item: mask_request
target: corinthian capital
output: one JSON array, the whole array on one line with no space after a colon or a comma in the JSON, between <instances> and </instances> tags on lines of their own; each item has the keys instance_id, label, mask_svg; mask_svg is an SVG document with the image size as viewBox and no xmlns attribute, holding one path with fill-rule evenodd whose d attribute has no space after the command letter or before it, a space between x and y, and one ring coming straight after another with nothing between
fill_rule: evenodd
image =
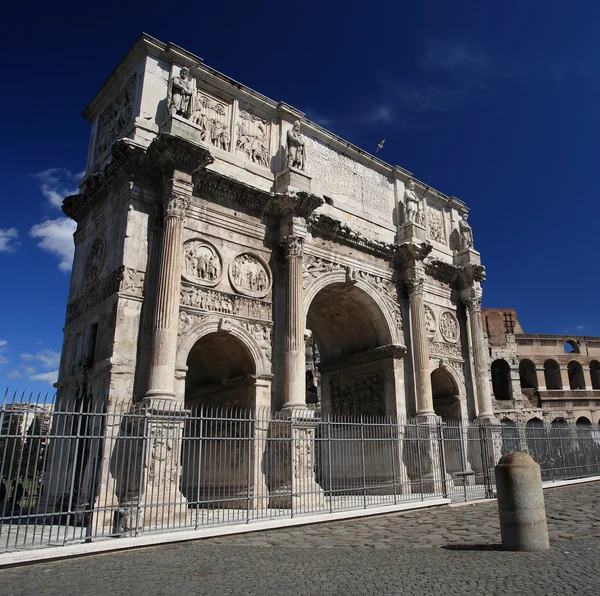
<instances>
[{"instance_id":1,"label":"corinthian capital","mask_svg":"<svg viewBox=\"0 0 600 596\"><path fill-rule=\"evenodd\" d=\"M302 237L289 235L282 238L280 245L283 247L286 258L293 257L301 257L303 253L303 244L304 240Z\"/></svg>"},{"instance_id":2,"label":"corinthian capital","mask_svg":"<svg viewBox=\"0 0 600 596\"><path fill-rule=\"evenodd\" d=\"M481 308L482 298L479 296L473 296L462 299L470 314L481 312Z\"/></svg>"},{"instance_id":3,"label":"corinthian capital","mask_svg":"<svg viewBox=\"0 0 600 596\"><path fill-rule=\"evenodd\" d=\"M190 196L174 192L172 192L165 197L165 205L164 214L165 220L172 218L181 220L185 220L186 213L190 203Z\"/></svg>"},{"instance_id":4,"label":"corinthian capital","mask_svg":"<svg viewBox=\"0 0 600 596\"><path fill-rule=\"evenodd\" d=\"M423 294L424 290L424 281L425 281L423 277L412 277L405 282L409 295L418 294Z\"/></svg>"}]
</instances>

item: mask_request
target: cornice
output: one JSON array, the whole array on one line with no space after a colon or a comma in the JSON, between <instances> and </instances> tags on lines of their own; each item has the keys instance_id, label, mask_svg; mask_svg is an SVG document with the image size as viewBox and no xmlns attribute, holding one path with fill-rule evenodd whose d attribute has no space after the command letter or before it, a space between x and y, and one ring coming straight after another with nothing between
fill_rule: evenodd
<instances>
[{"instance_id":1,"label":"cornice","mask_svg":"<svg viewBox=\"0 0 600 596\"><path fill-rule=\"evenodd\" d=\"M335 361L319 364L318 369L323 373L331 372L337 370L343 369L349 366L359 364L363 364L379 360L384 358L391 357L403 358L406 354L407 350L405 346L397 344L391 344L379 347L356 354L351 355Z\"/></svg>"},{"instance_id":2,"label":"cornice","mask_svg":"<svg viewBox=\"0 0 600 596\"><path fill-rule=\"evenodd\" d=\"M387 259L391 259L396 255L397 245L386 243L369 238L353 230L348 226L340 221L324 214L315 214L308 218L308 229L314 237L316 235L342 244L360 249L362 251Z\"/></svg>"}]
</instances>

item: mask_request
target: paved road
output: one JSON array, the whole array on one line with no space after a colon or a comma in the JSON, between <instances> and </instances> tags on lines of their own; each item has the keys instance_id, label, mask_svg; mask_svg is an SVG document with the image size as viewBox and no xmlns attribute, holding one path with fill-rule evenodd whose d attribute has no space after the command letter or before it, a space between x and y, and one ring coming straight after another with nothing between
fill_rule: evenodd
<instances>
[{"instance_id":1,"label":"paved road","mask_svg":"<svg viewBox=\"0 0 600 596\"><path fill-rule=\"evenodd\" d=\"M356 520L197 541L34 565L0 571L0 592L6 594L114 595L237 594L333 594L416 594L420 595L478 594L600 594L600 482L545 490L551 549L542 553L511 553L498 550L499 534L495 501L456 507L386 515Z\"/></svg>"}]
</instances>

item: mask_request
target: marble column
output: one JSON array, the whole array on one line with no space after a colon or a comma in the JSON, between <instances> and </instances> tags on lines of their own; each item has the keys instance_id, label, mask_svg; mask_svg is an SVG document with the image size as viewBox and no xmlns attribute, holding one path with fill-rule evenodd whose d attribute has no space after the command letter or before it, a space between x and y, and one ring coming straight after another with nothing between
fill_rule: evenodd
<instances>
[{"instance_id":1,"label":"marble column","mask_svg":"<svg viewBox=\"0 0 600 596\"><path fill-rule=\"evenodd\" d=\"M190 175L176 170L172 178L166 181L164 195L164 226L157 278L156 301L153 319L153 330L149 385L145 400L150 401L175 400L174 382L182 264L183 258L183 229L186 212L190 202L193 187Z\"/></svg>"},{"instance_id":2,"label":"marble column","mask_svg":"<svg viewBox=\"0 0 600 596\"><path fill-rule=\"evenodd\" d=\"M427 322L425 313L423 296L424 290L424 278L417 277L408 282L411 325L411 333L416 390L416 402L417 410L416 415L434 415L430 370L429 347L427 333Z\"/></svg>"},{"instance_id":3,"label":"marble column","mask_svg":"<svg viewBox=\"0 0 600 596\"><path fill-rule=\"evenodd\" d=\"M469 314L470 325L474 364L475 380L478 404L478 418L483 419L496 419L493 413L492 400L489 382L489 371L487 353L487 345L483 333L481 311L481 298L477 296L466 298L464 301L467 307Z\"/></svg>"},{"instance_id":4,"label":"marble column","mask_svg":"<svg viewBox=\"0 0 600 596\"><path fill-rule=\"evenodd\" d=\"M304 315L303 284L302 270L303 238L296 236L288 236L283 239L282 244L284 248L287 266L286 308L284 358L284 403L283 408L305 407L305 377L306 371L304 335L305 330Z\"/></svg>"}]
</instances>

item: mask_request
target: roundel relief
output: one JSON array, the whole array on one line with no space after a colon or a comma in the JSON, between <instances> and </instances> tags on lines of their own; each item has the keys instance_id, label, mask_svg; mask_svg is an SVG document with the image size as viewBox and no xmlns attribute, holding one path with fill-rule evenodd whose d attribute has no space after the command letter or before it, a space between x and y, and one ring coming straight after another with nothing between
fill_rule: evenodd
<instances>
[{"instance_id":1,"label":"roundel relief","mask_svg":"<svg viewBox=\"0 0 600 596\"><path fill-rule=\"evenodd\" d=\"M234 258L229 267L229 275L230 281L233 287L238 293L252 297L261 298L267 295L271 287L271 276L269 268L265 261L256 255L249 253L242 253Z\"/></svg>"},{"instance_id":2,"label":"roundel relief","mask_svg":"<svg viewBox=\"0 0 600 596\"><path fill-rule=\"evenodd\" d=\"M213 246L205 241L191 239L184 244L184 250L185 260L183 273L183 277L189 281L202 285L211 286L217 285L220 280L222 273L222 262L219 254Z\"/></svg>"},{"instance_id":3,"label":"roundel relief","mask_svg":"<svg viewBox=\"0 0 600 596\"><path fill-rule=\"evenodd\" d=\"M427 333L430 337L431 336L435 335L437 328L436 320L434 314L432 310L429 306L425 305L424 308L426 321Z\"/></svg>"},{"instance_id":4,"label":"roundel relief","mask_svg":"<svg viewBox=\"0 0 600 596\"><path fill-rule=\"evenodd\" d=\"M104 241L102 237L98 237L92 243L87 256L85 268L85 279L88 284L97 279L101 271L102 266L104 262L105 250Z\"/></svg>"},{"instance_id":5,"label":"roundel relief","mask_svg":"<svg viewBox=\"0 0 600 596\"><path fill-rule=\"evenodd\" d=\"M440 329L441 334L445 340L453 343L458 341L458 322L454 314L448 311L446 311L441 314L439 323Z\"/></svg>"}]
</instances>

